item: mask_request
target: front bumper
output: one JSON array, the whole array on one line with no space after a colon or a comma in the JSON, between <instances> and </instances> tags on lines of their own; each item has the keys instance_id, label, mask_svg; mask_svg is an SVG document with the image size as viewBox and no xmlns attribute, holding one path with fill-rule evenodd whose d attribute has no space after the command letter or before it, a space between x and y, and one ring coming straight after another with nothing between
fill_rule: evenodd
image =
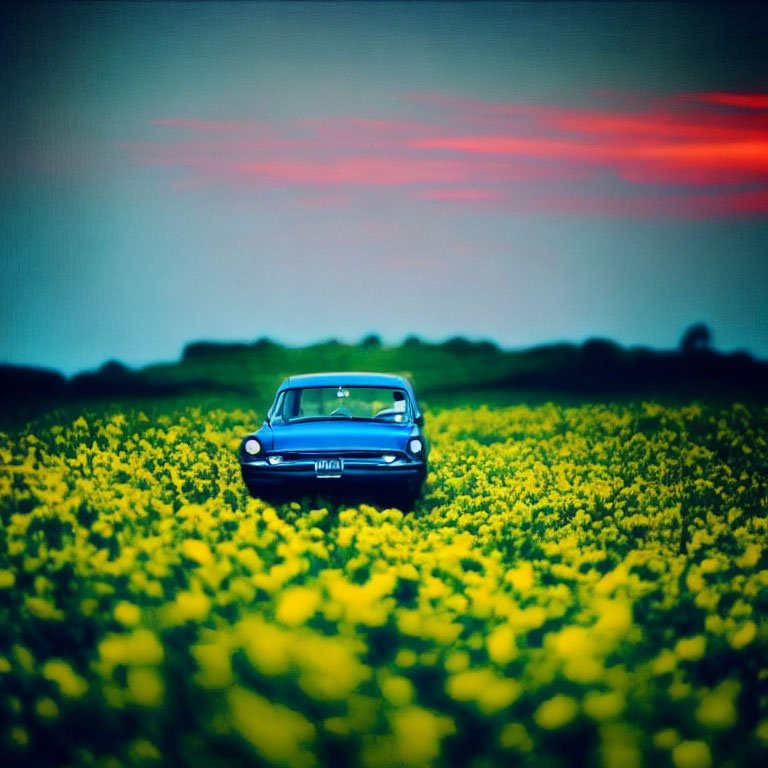
<instances>
[{"instance_id":1,"label":"front bumper","mask_svg":"<svg viewBox=\"0 0 768 768\"><path fill-rule=\"evenodd\" d=\"M426 463L417 459L401 457L388 464L381 459L343 457L343 467L339 477L321 477L316 474L315 463L319 456L288 459L278 464L270 464L265 457L240 462L243 480L253 494L272 491L308 491L320 493L356 489L418 495L427 473ZM334 459L339 454L333 454Z\"/></svg>"}]
</instances>

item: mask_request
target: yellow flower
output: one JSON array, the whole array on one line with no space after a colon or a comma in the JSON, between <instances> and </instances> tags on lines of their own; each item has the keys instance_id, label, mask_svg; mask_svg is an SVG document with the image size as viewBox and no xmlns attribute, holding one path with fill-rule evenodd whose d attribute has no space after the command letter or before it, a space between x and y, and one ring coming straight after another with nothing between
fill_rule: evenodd
<instances>
[{"instance_id":1,"label":"yellow flower","mask_svg":"<svg viewBox=\"0 0 768 768\"><path fill-rule=\"evenodd\" d=\"M499 743L502 748L509 749L514 749L521 752L530 752L534 745L524 725L517 722L507 723L502 729L499 735Z\"/></svg>"},{"instance_id":2,"label":"yellow flower","mask_svg":"<svg viewBox=\"0 0 768 768\"><path fill-rule=\"evenodd\" d=\"M339 576L328 580L328 588L332 601L331 606L336 605L342 612L345 620L353 624L364 624L370 626L380 626L386 622L387 616L386 608L379 601L380 594L376 588L376 584L359 585L348 582L345 578Z\"/></svg>"},{"instance_id":3,"label":"yellow flower","mask_svg":"<svg viewBox=\"0 0 768 768\"><path fill-rule=\"evenodd\" d=\"M604 675L604 670L601 661L596 657L597 645L594 638L588 630L583 627L570 625L563 628L560 632L551 634L547 638L547 642L564 661L563 674L570 680L581 683L590 683L601 679Z\"/></svg>"},{"instance_id":4,"label":"yellow flower","mask_svg":"<svg viewBox=\"0 0 768 768\"><path fill-rule=\"evenodd\" d=\"M704 656L706 647L706 637L703 635L697 635L692 637L679 639L675 647L675 654L679 659L689 661L696 661Z\"/></svg>"},{"instance_id":5,"label":"yellow flower","mask_svg":"<svg viewBox=\"0 0 768 768\"><path fill-rule=\"evenodd\" d=\"M462 625L428 614L419 610L400 611L397 621L399 631L404 635L435 640L438 644L448 645L455 641L463 629Z\"/></svg>"},{"instance_id":6,"label":"yellow flower","mask_svg":"<svg viewBox=\"0 0 768 768\"><path fill-rule=\"evenodd\" d=\"M145 707L152 708L159 707L163 701L164 691L164 683L160 676L154 669L142 667L133 667L128 670L126 680L129 697L135 703Z\"/></svg>"},{"instance_id":7,"label":"yellow flower","mask_svg":"<svg viewBox=\"0 0 768 768\"><path fill-rule=\"evenodd\" d=\"M612 691L602 693L595 691L591 691L585 695L582 703L582 707L585 713L595 720L600 721L613 719L619 716L624 709L625 703L624 697L620 692Z\"/></svg>"},{"instance_id":8,"label":"yellow flower","mask_svg":"<svg viewBox=\"0 0 768 768\"><path fill-rule=\"evenodd\" d=\"M69 663L61 659L49 659L43 666L41 670L43 677L56 683L64 696L75 699L82 697L88 689L88 685L84 679L73 670Z\"/></svg>"},{"instance_id":9,"label":"yellow flower","mask_svg":"<svg viewBox=\"0 0 768 768\"><path fill-rule=\"evenodd\" d=\"M712 761L710 750L706 743L702 741L683 741L674 747L672 751L672 758L675 768L710 768Z\"/></svg>"},{"instance_id":10,"label":"yellow flower","mask_svg":"<svg viewBox=\"0 0 768 768\"><path fill-rule=\"evenodd\" d=\"M532 564L526 561L522 561L516 568L508 570L505 576L505 580L511 584L518 592L525 593L529 591L533 586L534 582L534 572Z\"/></svg>"},{"instance_id":11,"label":"yellow flower","mask_svg":"<svg viewBox=\"0 0 768 768\"><path fill-rule=\"evenodd\" d=\"M15 575L12 571L8 570L0 570L0 589L8 589L13 587L15 583Z\"/></svg>"},{"instance_id":12,"label":"yellow flower","mask_svg":"<svg viewBox=\"0 0 768 768\"><path fill-rule=\"evenodd\" d=\"M677 730L671 728L667 728L656 732L653 736L653 742L656 747L660 749L670 750L678 744L680 740Z\"/></svg>"},{"instance_id":13,"label":"yellow flower","mask_svg":"<svg viewBox=\"0 0 768 768\"><path fill-rule=\"evenodd\" d=\"M479 668L456 673L449 677L446 684L446 691L456 701L474 702L485 714L490 714L507 707L522 694L522 686L518 681L496 675L490 668Z\"/></svg>"},{"instance_id":14,"label":"yellow flower","mask_svg":"<svg viewBox=\"0 0 768 768\"><path fill-rule=\"evenodd\" d=\"M162 762L162 754L154 744L145 739L137 739L130 745L130 752L135 761L140 764L144 764L150 761Z\"/></svg>"},{"instance_id":15,"label":"yellow flower","mask_svg":"<svg viewBox=\"0 0 768 768\"><path fill-rule=\"evenodd\" d=\"M24 747L29 743L29 735L27 730L20 726L13 726L9 732L10 741L17 746Z\"/></svg>"},{"instance_id":16,"label":"yellow flower","mask_svg":"<svg viewBox=\"0 0 768 768\"><path fill-rule=\"evenodd\" d=\"M737 711L731 698L723 692L715 692L706 695L701 702L695 713L696 719L703 725L708 728L717 729L726 729L733 725L737 719Z\"/></svg>"},{"instance_id":17,"label":"yellow flower","mask_svg":"<svg viewBox=\"0 0 768 768\"><path fill-rule=\"evenodd\" d=\"M29 612L38 618L46 620L62 621L65 617L64 612L58 609L50 602L44 598L28 596L25 599L25 605Z\"/></svg>"},{"instance_id":18,"label":"yellow flower","mask_svg":"<svg viewBox=\"0 0 768 768\"><path fill-rule=\"evenodd\" d=\"M440 742L443 737L456 732L454 721L450 717L439 715L419 707L411 706L396 711L392 716L392 729L395 736L397 753L399 757L398 764L418 768L429 764L440 755Z\"/></svg>"},{"instance_id":19,"label":"yellow flower","mask_svg":"<svg viewBox=\"0 0 768 768\"><path fill-rule=\"evenodd\" d=\"M622 723L613 723L601 726L600 731L601 742L600 751L604 768L642 768L642 758L638 743L638 735L634 729Z\"/></svg>"},{"instance_id":20,"label":"yellow flower","mask_svg":"<svg viewBox=\"0 0 768 768\"><path fill-rule=\"evenodd\" d=\"M595 647L594 642L586 628L574 625L568 625L559 631L548 636L547 641L561 657L569 659L579 659L588 658L594 653Z\"/></svg>"},{"instance_id":21,"label":"yellow flower","mask_svg":"<svg viewBox=\"0 0 768 768\"><path fill-rule=\"evenodd\" d=\"M465 651L451 651L446 656L444 663L446 670L453 673L463 671L469 668L471 660L469 653Z\"/></svg>"},{"instance_id":22,"label":"yellow flower","mask_svg":"<svg viewBox=\"0 0 768 768\"><path fill-rule=\"evenodd\" d=\"M654 675L664 675L673 671L676 667L678 658L675 653L668 649L663 649L651 664Z\"/></svg>"},{"instance_id":23,"label":"yellow flower","mask_svg":"<svg viewBox=\"0 0 768 768\"><path fill-rule=\"evenodd\" d=\"M746 546L743 554L734 560L735 564L741 568L753 568L759 560L762 550L761 546L755 543L749 543Z\"/></svg>"},{"instance_id":24,"label":"yellow flower","mask_svg":"<svg viewBox=\"0 0 768 768\"><path fill-rule=\"evenodd\" d=\"M347 736L350 731L350 726L346 719L339 717L331 717L324 720L322 724L323 730L338 736Z\"/></svg>"},{"instance_id":25,"label":"yellow flower","mask_svg":"<svg viewBox=\"0 0 768 768\"><path fill-rule=\"evenodd\" d=\"M320 595L316 589L298 586L284 590L280 596L276 612L276 617L279 622L294 627L305 623L309 618L313 616L320 602Z\"/></svg>"},{"instance_id":26,"label":"yellow flower","mask_svg":"<svg viewBox=\"0 0 768 768\"><path fill-rule=\"evenodd\" d=\"M500 625L488 635L486 642L489 658L497 664L503 666L515 658L518 654L514 632L509 625Z\"/></svg>"},{"instance_id":27,"label":"yellow flower","mask_svg":"<svg viewBox=\"0 0 768 768\"><path fill-rule=\"evenodd\" d=\"M127 627L135 626L139 623L141 616L140 608L134 604L122 601L115 606L113 613L115 619L120 623Z\"/></svg>"},{"instance_id":28,"label":"yellow flower","mask_svg":"<svg viewBox=\"0 0 768 768\"><path fill-rule=\"evenodd\" d=\"M109 671L116 665L121 664L139 666L149 666L161 663L164 657L163 647L157 637L150 629L136 629L132 634L124 635L108 635L100 642L98 647L100 656Z\"/></svg>"},{"instance_id":29,"label":"yellow flower","mask_svg":"<svg viewBox=\"0 0 768 768\"><path fill-rule=\"evenodd\" d=\"M182 541L182 552L187 558L196 562L201 565L208 565L214 560L209 546L206 542L199 539L189 538Z\"/></svg>"},{"instance_id":30,"label":"yellow flower","mask_svg":"<svg viewBox=\"0 0 768 768\"><path fill-rule=\"evenodd\" d=\"M18 664L28 673L34 672L36 663L33 654L24 646L17 644L12 647L13 654Z\"/></svg>"},{"instance_id":31,"label":"yellow flower","mask_svg":"<svg viewBox=\"0 0 768 768\"><path fill-rule=\"evenodd\" d=\"M553 730L558 729L566 725L574 719L578 713L579 709L578 702L572 697L561 694L557 694L540 705L533 716L536 723L539 727L549 730Z\"/></svg>"},{"instance_id":32,"label":"yellow flower","mask_svg":"<svg viewBox=\"0 0 768 768\"><path fill-rule=\"evenodd\" d=\"M231 652L228 646L223 643L203 643L191 647L191 651L199 666L199 671L195 678L202 687L214 689L227 687L233 680L231 661Z\"/></svg>"},{"instance_id":33,"label":"yellow flower","mask_svg":"<svg viewBox=\"0 0 768 768\"><path fill-rule=\"evenodd\" d=\"M735 649L740 649L752 642L756 636L757 632L756 622L748 621L743 624L741 628L731 635L729 639L730 645Z\"/></svg>"},{"instance_id":34,"label":"yellow flower","mask_svg":"<svg viewBox=\"0 0 768 768\"><path fill-rule=\"evenodd\" d=\"M169 625L183 624L188 621L198 622L202 621L208 616L211 606L211 599L202 592L185 590L178 593L174 602L165 607L164 616Z\"/></svg>"},{"instance_id":35,"label":"yellow flower","mask_svg":"<svg viewBox=\"0 0 768 768\"><path fill-rule=\"evenodd\" d=\"M604 601L600 601L597 606L598 614L598 620L594 627L594 631L599 634L611 639L615 639L624 635L632 625L632 614L630 606L624 602L616 600L608 600Z\"/></svg>"},{"instance_id":36,"label":"yellow flower","mask_svg":"<svg viewBox=\"0 0 768 768\"><path fill-rule=\"evenodd\" d=\"M37 701L35 705L35 711L40 717L46 720L52 720L58 717L59 713L59 707L51 698L45 697Z\"/></svg>"},{"instance_id":37,"label":"yellow flower","mask_svg":"<svg viewBox=\"0 0 768 768\"><path fill-rule=\"evenodd\" d=\"M230 690L227 697L232 725L239 734L252 745L261 757L273 765L288 768L310 768L318 762L309 750L315 739L315 728L303 715L278 704L272 704L266 699L237 685Z\"/></svg>"},{"instance_id":38,"label":"yellow flower","mask_svg":"<svg viewBox=\"0 0 768 768\"><path fill-rule=\"evenodd\" d=\"M292 655L295 662L300 667L299 685L309 695L318 700L343 700L364 680L370 677L370 670L358 660L352 646L345 638L337 637L332 638L314 634L306 634L292 647Z\"/></svg>"},{"instance_id":39,"label":"yellow flower","mask_svg":"<svg viewBox=\"0 0 768 768\"><path fill-rule=\"evenodd\" d=\"M414 693L413 685L409 679L401 676L386 676L381 683L381 690L384 698L396 707L401 707L411 703Z\"/></svg>"},{"instance_id":40,"label":"yellow flower","mask_svg":"<svg viewBox=\"0 0 768 768\"><path fill-rule=\"evenodd\" d=\"M283 631L276 627L267 623L258 616L249 616L240 621L236 628L243 648L250 662L256 670L266 675L275 676L286 673L291 665L291 660L288 637Z\"/></svg>"}]
</instances>

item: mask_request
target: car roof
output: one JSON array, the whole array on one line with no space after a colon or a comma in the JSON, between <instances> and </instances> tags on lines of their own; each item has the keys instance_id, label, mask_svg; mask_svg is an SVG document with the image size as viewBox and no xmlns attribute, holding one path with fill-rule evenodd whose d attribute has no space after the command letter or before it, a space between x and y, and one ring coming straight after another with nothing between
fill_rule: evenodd
<instances>
[{"instance_id":1,"label":"car roof","mask_svg":"<svg viewBox=\"0 0 768 768\"><path fill-rule=\"evenodd\" d=\"M279 390L309 387L328 387L361 386L402 388L413 394L411 384L405 377L393 374L369 372L326 372L291 376L280 385Z\"/></svg>"}]
</instances>

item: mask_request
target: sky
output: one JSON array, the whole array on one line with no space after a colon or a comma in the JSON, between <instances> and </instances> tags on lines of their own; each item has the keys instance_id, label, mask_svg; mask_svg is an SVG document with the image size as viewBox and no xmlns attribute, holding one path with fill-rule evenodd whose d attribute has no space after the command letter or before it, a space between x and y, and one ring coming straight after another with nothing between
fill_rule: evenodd
<instances>
[{"instance_id":1,"label":"sky","mask_svg":"<svg viewBox=\"0 0 768 768\"><path fill-rule=\"evenodd\" d=\"M184 345L195 340L251 341L265 336L292 346L334 338L352 343L373 332L392 345L412 334L433 342L459 335L515 348L600 337L626 345L674 349L686 328L700 321L710 326L715 348L768 356L768 9L733 3L341 3L65 3L1 6L0 28L0 362L51 367L69 374L115 359L132 366L177 359Z\"/></svg>"}]
</instances>

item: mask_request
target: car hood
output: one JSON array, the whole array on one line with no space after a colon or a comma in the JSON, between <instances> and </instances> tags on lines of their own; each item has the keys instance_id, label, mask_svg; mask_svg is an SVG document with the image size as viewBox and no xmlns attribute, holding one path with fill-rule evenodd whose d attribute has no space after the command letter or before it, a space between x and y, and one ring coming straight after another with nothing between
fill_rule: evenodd
<instances>
[{"instance_id":1,"label":"car hood","mask_svg":"<svg viewBox=\"0 0 768 768\"><path fill-rule=\"evenodd\" d=\"M404 450L408 438L414 429L412 424L378 424L374 422L337 420L296 423L287 425L272 425L273 451L370 450Z\"/></svg>"}]
</instances>

